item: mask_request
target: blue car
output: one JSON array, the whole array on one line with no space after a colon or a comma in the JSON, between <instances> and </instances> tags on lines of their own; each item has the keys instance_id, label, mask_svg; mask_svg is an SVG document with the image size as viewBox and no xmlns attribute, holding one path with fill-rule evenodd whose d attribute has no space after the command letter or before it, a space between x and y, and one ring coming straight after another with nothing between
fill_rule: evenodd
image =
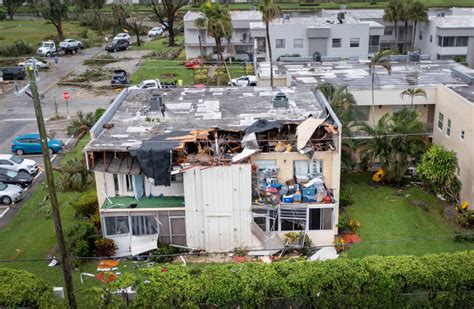
<instances>
[{"instance_id":1,"label":"blue car","mask_svg":"<svg viewBox=\"0 0 474 309\"><path fill-rule=\"evenodd\" d=\"M12 152L19 156L26 154L35 154L42 153L41 147L40 136L36 132L31 134L27 134L15 137L12 142L12 146L11 148ZM48 139L48 144L49 154L57 153L63 148L63 144L60 140L54 139Z\"/></svg>"}]
</instances>

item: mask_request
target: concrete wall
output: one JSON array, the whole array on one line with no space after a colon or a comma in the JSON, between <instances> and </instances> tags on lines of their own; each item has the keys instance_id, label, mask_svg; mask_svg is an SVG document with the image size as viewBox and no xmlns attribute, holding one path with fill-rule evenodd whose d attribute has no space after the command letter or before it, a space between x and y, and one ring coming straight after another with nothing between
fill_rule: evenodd
<instances>
[{"instance_id":1,"label":"concrete wall","mask_svg":"<svg viewBox=\"0 0 474 309\"><path fill-rule=\"evenodd\" d=\"M270 24L270 38L271 42L272 54L274 60L281 56L285 55L294 54L298 54L303 57L308 57L308 40L306 32L306 28L304 25L291 23L284 23L282 24ZM303 47L299 48L294 48L294 39L303 39ZM285 39L285 48L276 48L276 41L279 39Z\"/></svg>"},{"instance_id":2,"label":"concrete wall","mask_svg":"<svg viewBox=\"0 0 474 309\"><path fill-rule=\"evenodd\" d=\"M347 58L350 57L358 57L361 59L367 59L368 55L369 28L369 24L330 24L331 30L330 35L327 41L327 55L330 56ZM341 38L341 48L332 48L332 38ZM350 38L359 38L359 47L350 47Z\"/></svg>"},{"instance_id":3,"label":"concrete wall","mask_svg":"<svg viewBox=\"0 0 474 309\"><path fill-rule=\"evenodd\" d=\"M435 111L435 126L433 132L433 142L442 145L451 150L455 151L457 155L459 168L459 174L458 176L462 183L461 202L465 201L469 203L470 209L474 209L474 120L474 104L443 85L438 85L438 98ZM442 130L437 127L440 111L444 116L444 125ZM446 130L448 119L452 121L451 128L451 136L447 136ZM465 131L464 139L461 139L461 131Z\"/></svg>"}]
</instances>

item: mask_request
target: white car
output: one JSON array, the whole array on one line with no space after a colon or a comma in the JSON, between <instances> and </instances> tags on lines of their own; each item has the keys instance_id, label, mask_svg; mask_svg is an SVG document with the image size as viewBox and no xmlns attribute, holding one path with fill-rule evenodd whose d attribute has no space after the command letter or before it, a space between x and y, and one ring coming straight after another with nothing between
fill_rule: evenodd
<instances>
[{"instance_id":1,"label":"white car","mask_svg":"<svg viewBox=\"0 0 474 309\"><path fill-rule=\"evenodd\" d=\"M4 204L10 204L16 202L20 200L24 197L24 192L22 188L18 186L14 185L7 184L0 182L0 201Z\"/></svg>"},{"instance_id":2,"label":"white car","mask_svg":"<svg viewBox=\"0 0 474 309\"><path fill-rule=\"evenodd\" d=\"M160 27L156 27L152 28L148 33L148 36L151 38L162 35L163 31L164 30Z\"/></svg>"},{"instance_id":3,"label":"white car","mask_svg":"<svg viewBox=\"0 0 474 309\"><path fill-rule=\"evenodd\" d=\"M24 171L32 175L36 174L38 171L38 166L36 162L30 159L24 159L14 155L6 154L0 154L0 168L11 170L18 172Z\"/></svg>"},{"instance_id":4,"label":"white car","mask_svg":"<svg viewBox=\"0 0 474 309\"><path fill-rule=\"evenodd\" d=\"M238 78L232 79L229 83L229 85L234 86L256 86L257 82L256 80L256 76L252 75L247 75L249 76L242 76Z\"/></svg>"},{"instance_id":5,"label":"white car","mask_svg":"<svg viewBox=\"0 0 474 309\"><path fill-rule=\"evenodd\" d=\"M127 40L129 43L131 40L131 38L129 34L127 33L120 33L116 35L113 39L113 41L118 40Z\"/></svg>"},{"instance_id":6,"label":"white car","mask_svg":"<svg viewBox=\"0 0 474 309\"><path fill-rule=\"evenodd\" d=\"M60 48L64 50L73 49L82 49L83 47L83 46L82 42L74 39L65 39L64 41L60 42Z\"/></svg>"},{"instance_id":7,"label":"white car","mask_svg":"<svg viewBox=\"0 0 474 309\"><path fill-rule=\"evenodd\" d=\"M49 68L49 64L45 61L40 60L31 58L23 62L18 63L18 66L21 67L33 66L33 62L35 63L36 67L41 68Z\"/></svg>"},{"instance_id":8,"label":"white car","mask_svg":"<svg viewBox=\"0 0 474 309\"><path fill-rule=\"evenodd\" d=\"M129 87L128 90L148 89L161 89L162 87L160 80L156 79L157 80L145 80L140 83L140 84L133 86Z\"/></svg>"}]
</instances>

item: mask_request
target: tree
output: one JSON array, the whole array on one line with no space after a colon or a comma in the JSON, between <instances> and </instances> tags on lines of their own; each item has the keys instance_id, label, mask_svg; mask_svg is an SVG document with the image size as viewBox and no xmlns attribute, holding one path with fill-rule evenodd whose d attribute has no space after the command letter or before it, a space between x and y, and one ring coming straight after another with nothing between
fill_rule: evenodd
<instances>
[{"instance_id":1,"label":"tree","mask_svg":"<svg viewBox=\"0 0 474 309\"><path fill-rule=\"evenodd\" d=\"M7 15L8 15L10 20L13 20L13 17L17 10L24 2L23 0L5 0L3 1L3 5L6 9Z\"/></svg>"},{"instance_id":2,"label":"tree","mask_svg":"<svg viewBox=\"0 0 474 309\"><path fill-rule=\"evenodd\" d=\"M372 161L378 158L385 172L387 181L399 185L409 166L410 162L417 161L426 148L427 142L426 131L426 125L417 119L418 115L415 111L407 109L402 109L398 114L385 114L377 123L374 127L361 123L360 130L366 133L369 137L359 142L361 154L367 154Z\"/></svg>"},{"instance_id":3,"label":"tree","mask_svg":"<svg viewBox=\"0 0 474 309\"><path fill-rule=\"evenodd\" d=\"M374 55L371 59L369 63L369 71L371 75L371 88L372 110L372 122L374 126L375 124L375 108L374 91L375 81L376 67L379 66L383 67L388 73L389 74L391 74L391 65L388 58L392 53L391 51L387 50L383 51L380 51L375 54Z\"/></svg>"},{"instance_id":4,"label":"tree","mask_svg":"<svg viewBox=\"0 0 474 309\"><path fill-rule=\"evenodd\" d=\"M222 53L222 39L230 39L232 35L232 25L230 13L228 8L217 3L212 3L208 1L201 6L201 16L196 19L195 23L198 28L206 29L208 36L214 37L217 51L218 62L219 66L223 64L227 72L230 81L231 77Z\"/></svg>"},{"instance_id":5,"label":"tree","mask_svg":"<svg viewBox=\"0 0 474 309\"><path fill-rule=\"evenodd\" d=\"M272 89L274 84L273 81L273 70L272 53L270 37L269 29L269 25L272 20L278 17L281 13L279 6L275 5L274 0L263 0L263 2L259 5L258 9L262 14L262 20L265 25L266 31L266 37L268 49L270 65L270 80Z\"/></svg>"},{"instance_id":6,"label":"tree","mask_svg":"<svg viewBox=\"0 0 474 309\"><path fill-rule=\"evenodd\" d=\"M390 0L388 4L386 6L384 10L384 13L383 18L385 21L392 22L394 23L395 43L394 51L398 52L398 22L402 20L403 16L402 17L403 11L403 5L401 1L402 0Z\"/></svg>"},{"instance_id":7,"label":"tree","mask_svg":"<svg viewBox=\"0 0 474 309\"><path fill-rule=\"evenodd\" d=\"M64 40L63 23L64 19L68 19L68 2L63 0L41 0L37 2L38 9L41 13L44 19L51 21L54 27L56 28L59 40Z\"/></svg>"},{"instance_id":8,"label":"tree","mask_svg":"<svg viewBox=\"0 0 474 309\"><path fill-rule=\"evenodd\" d=\"M175 25L178 15L179 10L183 7L188 4L188 0L162 0L160 4L157 0L151 0L153 10L157 19L165 29L168 33L168 46L171 47L175 46L175 38L176 32Z\"/></svg>"},{"instance_id":9,"label":"tree","mask_svg":"<svg viewBox=\"0 0 474 309\"><path fill-rule=\"evenodd\" d=\"M105 5L107 0L73 0L74 5L78 14L92 14L94 23L95 23L99 34L101 34L103 30L103 21L102 16L100 12Z\"/></svg>"},{"instance_id":10,"label":"tree","mask_svg":"<svg viewBox=\"0 0 474 309\"><path fill-rule=\"evenodd\" d=\"M413 0L402 0L402 6L403 10L401 14L401 21L405 22L404 23L405 31L405 37L409 36L408 35L408 23L410 20L408 16L408 13L413 2Z\"/></svg>"},{"instance_id":11,"label":"tree","mask_svg":"<svg viewBox=\"0 0 474 309\"><path fill-rule=\"evenodd\" d=\"M411 107L413 110L413 102L415 97L420 96L424 97L426 100L426 92L424 89L420 88L409 88L401 92L401 98L403 99L406 95L410 97L411 99Z\"/></svg>"},{"instance_id":12,"label":"tree","mask_svg":"<svg viewBox=\"0 0 474 309\"><path fill-rule=\"evenodd\" d=\"M422 22L427 21L428 17L427 10L428 12L428 10L423 2L417 0L411 4L407 12L409 20L413 21L414 23L413 27L412 44L412 49L415 50L415 44L416 40L415 39L417 31L418 22Z\"/></svg>"},{"instance_id":13,"label":"tree","mask_svg":"<svg viewBox=\"0 0 474 309\"><path fill-rule=\"evenodd\" d=\"M426 183L435 194L440 194L450 201L458 201L462 185L456 175L456 171L458 164L456 153L447 149L440 145L433 144L427 152L422 157L420 162L417 167L417 173Z\"/></svg>"},{"instance_id":14,"label":"tree","mask_svg":"<svg viewBox=\"0 0 474 309\"><path fill-rule=\"evenodd\" d=\"M136 37L138 46L141 46L140 33L142 29L142 25L147 15L134 11L134 7L124 4L116 4L112 6L112 11L114 16L116 28L118 29L125 28L134 33Z\"/></svg>"},{"instance_id":15,"label":"tree","mask_svg":"<svg viewBox=\"0 0 474 309\"><path fill-rule=\"evenodd\" d=\"M71 124L68 126L67 130L68 134L73 135L79 137L76 139L80 139L90 130L97 120L95 116L92 112L85 114L81 111L79 111L76 118L72 120Z\"/></svg>"}]
</instances>

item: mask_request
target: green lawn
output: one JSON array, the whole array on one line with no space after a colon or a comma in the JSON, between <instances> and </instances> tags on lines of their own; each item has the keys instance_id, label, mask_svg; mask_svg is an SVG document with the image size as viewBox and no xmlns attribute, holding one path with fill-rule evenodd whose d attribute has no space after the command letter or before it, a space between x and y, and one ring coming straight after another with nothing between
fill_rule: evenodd
<instances>
[{"instance_id":1,"label":"green lawn","mask_svg":"<svg viewBox=\"0 0 474 309\"><path fill-rule=\"evenodd\" d=\"M167 47L168 39L165 37L161 37L150 41L146 42L140 46L134 45L131 48L131 50L151 50L157 53L162 51L163 49ZM175 42L177 46L182 46L184 43L184 35L180 34L175 37Z\"/></svg>"},{"instance_id":2,"label":"green lawn","mask_svg":"<svg viewBox=\"0 0 474 309\"><path fill-rule=\"evenodd\" d=\"M466 233L466 231L451 227L445 220L442 215L443 206L437 198L415 186L411 186L404 189L407 196L395 195L396 189L389 186L375 187L369 186L370 178L367 174L356 174L352 175L343 175L342 178L345 185L353 189L354 204L348 207L347 211L350 217L360 222L361 226L358 233L363 241L359 244L355 245L345 253L350 257L360 257L370 255L421 255L431 253L451 252L474 249L474 244L453 242L452 237L443 237L457 233ZM411 200L423 200L428 206L428 212L411 204ZM412 239L415 238L428 238L435 237L431 239Z\"/></svg>"},{"instance_id":3,"label":"green lawn","mask_svg":"<svg viewBox=\"0 0 474 309\"><path fill-rule=\"evenodd\" d=\"M176 60L144 60L136 72L131 75L131 83L136 84L147 79L160 79L160 81L168 82L178 80L182 80L184 85L191 85L195 84L193 76L193 70L185 68L185 66ZM229 70L232 78L238 77L245 74L245 70L242 65L230 65Z\"/></svg>"},{"instance_id":4,"label":"green lawn","mask_svg":"<svg viewBox=\"0 0 474 309\"><path fill-rule=\"evenodd\" d=\"M10 44L17 40L23 40L35 47L39 46L39 44L49 36L55 35L57 34L56 30L52 24L45 21L8 21L0 21L0 46ZM86 28L81 26L76 22L64 22L64 32L66 37L80 39L80 33ZM94 31L88 30L88 35L93 38L96 36Z\"/></svg>"}]
</instances>

